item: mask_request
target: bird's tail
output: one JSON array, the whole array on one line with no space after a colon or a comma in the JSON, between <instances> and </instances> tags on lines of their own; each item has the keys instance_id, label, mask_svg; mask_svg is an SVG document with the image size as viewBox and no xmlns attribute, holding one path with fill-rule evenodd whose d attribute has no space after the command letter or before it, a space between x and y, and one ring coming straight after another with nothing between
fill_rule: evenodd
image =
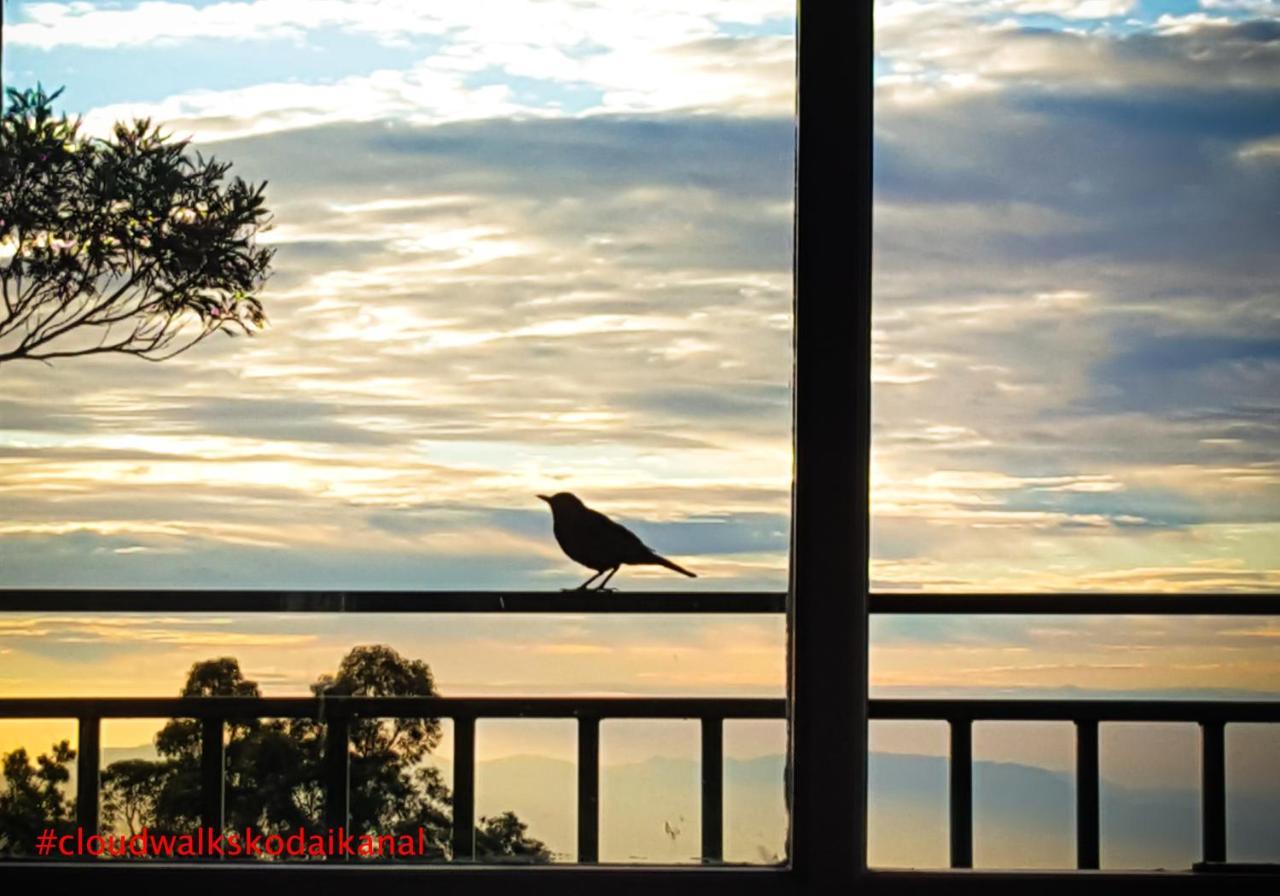
<instances>
[{"instance_id":1,"label":"bird's tail","mask_svg":"<svg viewBox=\"0 0 1280 896\"><path fill-rule=\"evenodd\" d=\"M696 574L661 556L654 553L652 556L653 562L680 573L688 577L697 577Z\"/></svg>"}]
</instances>

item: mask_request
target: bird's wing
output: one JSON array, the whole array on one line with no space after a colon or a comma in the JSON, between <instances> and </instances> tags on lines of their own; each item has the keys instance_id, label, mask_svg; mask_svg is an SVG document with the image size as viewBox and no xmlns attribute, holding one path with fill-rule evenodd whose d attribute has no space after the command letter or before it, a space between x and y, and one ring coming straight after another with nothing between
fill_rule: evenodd
<instances>
[{"instance_id":1,"label":"bird's wing","mask_svg":"<svg viewBox=\"0 0 1280 896\"><path fill-rule=\"evenodd\" d=\"M588 509L587 511L592 521L592 527L600 541L623 562L634 562L647 560L655 554L633 533L625 527L599 512Z\"/></svg>"}]
</instances>

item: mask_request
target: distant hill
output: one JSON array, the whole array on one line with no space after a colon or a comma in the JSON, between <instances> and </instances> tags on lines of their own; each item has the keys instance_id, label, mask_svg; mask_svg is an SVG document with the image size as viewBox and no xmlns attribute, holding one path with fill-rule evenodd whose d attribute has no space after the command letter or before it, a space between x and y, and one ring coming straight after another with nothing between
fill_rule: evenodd
<instances>
[{"instance_id":1,"label":"distant hill","mask_svg":"<svg viewBox=\"0 0 1280 896\"><path fill-rule=\"evenodd\" d=\"M975 864L981 867L1075 867L1074 776L1019 763L974 762ZM696 760L656 757L640 762L602 767L600 859L615 862L696 862L700 849L700 771ZM948 761L943 757L873 752L869 765L869 852L872 865L884 867L944 867L948 861ZM1143 790L1104 780L1100 796L1103 864L1108 867L1185 868L1199 857L1199 794L1197 790ZM570 760L524 754L477 763L477 816L513 810L562 862L576 857L576 768ZM725 758L725 858L729 861L766 863L780 860L785 850L786 815L782 789L783 756L773 755L747 760ZM1229 857L1241 861L1280 861L1280 807L1274 797L1235 790L1228 795ZM156 757L152 745L104 749L104 764L125 759ZM451 782L452 768L448 760L431 759Z\"/></svg>"},{"instance_id":2,"label":"distant hill","mask_svg":"<svg viewBox=\"0 0 1280 896\"><path fill-rule=\"evenodd\" d=\"M1017 763L974 762L974 865L990 867L1075 867L1075 776ZM942 867L948 863L948 761L941 757L872 753L869 764L870 797L869 850L872 864L886 866ZM1198 789L1139 789L1103 779L1100 791L1101 858L1104 868L1186 868L1200 857L1200 795ZM1228 855L1235 861L1280 861L1280 799L1273 795L1235 789L1228 794Z\"/></svg>"},{"instance_id":3,"label":"distant hill","mask_svg":"<svg viewBox=\"0 0 1280 896\"><path fill-rule=\"evenodd\" d=\"M108 747L102 749L102 763L104 767L114 762L135 759L154 760L159 757L153 744L146 744L132 747L124 747L118 748Z\"/></svg>"},{"instance_id":4,"label":"distant hill","mask_svg":"<svg viewBox=\"0 0 1280 896\"><path fill-rule=\"evenodd\" d=\"M679 863L699 861L701 847L700 772L696 761L656 757L643 762L602 767L601 777L601 817L600 856L602 861ZM479 763L477 779L477 814L510 810L529 823L529 833L542 839L565 861L576 857L576 767L572 762L535 756L515 756ZM779 861L785 850L785 809L782 787L782 756L770 756L751 760L725 759L726 860L761 863Z\"/></svg>"}]
</instances>

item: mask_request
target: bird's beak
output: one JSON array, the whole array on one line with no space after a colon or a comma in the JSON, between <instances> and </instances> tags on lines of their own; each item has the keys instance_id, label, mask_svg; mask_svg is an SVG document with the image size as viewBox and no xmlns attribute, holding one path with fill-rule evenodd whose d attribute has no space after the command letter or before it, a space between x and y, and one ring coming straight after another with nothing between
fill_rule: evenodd
<instances>
[{"instance_id":1,"label":"bird's beak","mask_svg":"<svg viewBox=\"0 0 1280 896\"><path fill-rule=\"evenodd\" d=\"M543 495L537 495L538 498L550 504L551 502L550 497Z\"/></svg>"}]
</instances>

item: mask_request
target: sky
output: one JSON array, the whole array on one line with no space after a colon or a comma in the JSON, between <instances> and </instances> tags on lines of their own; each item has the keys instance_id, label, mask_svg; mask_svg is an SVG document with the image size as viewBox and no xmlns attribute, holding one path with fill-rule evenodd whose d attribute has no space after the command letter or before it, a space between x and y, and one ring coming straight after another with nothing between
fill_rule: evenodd
<instances>
[{"instance_id":1,"label":"sky","mask_svg":"<svg viewBox=\"0 0 1280 896\"><path fill-rule=\"evenodd\" d=\"M108 357L0 368L0 584L6 587L560 589L586 578L556 547L539 493L570 489L700 575L693 584L663 570L625 569L619 588L784 589L789 526L794 7L771 0L656 2L312 0L221 2L12 2L6 3L4 84L66 86L60 104L97 135L121 119L147 115L267 188L276 268L262 296L270 325L254 338L216 339L161 365ZM872 586L883 591L1277 591L1280 574L1280 4L1271 0L884 0L877 4ZM0 694L170 694L196 660L233 653L268 693L297 693L355 643L386 643L430 662L445 693L785 693L783 624L771 619L156 616L6 614L0 621ZM873 621L872 686L881 694L1253 695L1280 693L1280 619L1124 619L896 617ZM1013 747L1017 759L1050 764L1050 747ZM121 745L143 741L153 726L121 727Z\"/></svg>"}]
</instances>

